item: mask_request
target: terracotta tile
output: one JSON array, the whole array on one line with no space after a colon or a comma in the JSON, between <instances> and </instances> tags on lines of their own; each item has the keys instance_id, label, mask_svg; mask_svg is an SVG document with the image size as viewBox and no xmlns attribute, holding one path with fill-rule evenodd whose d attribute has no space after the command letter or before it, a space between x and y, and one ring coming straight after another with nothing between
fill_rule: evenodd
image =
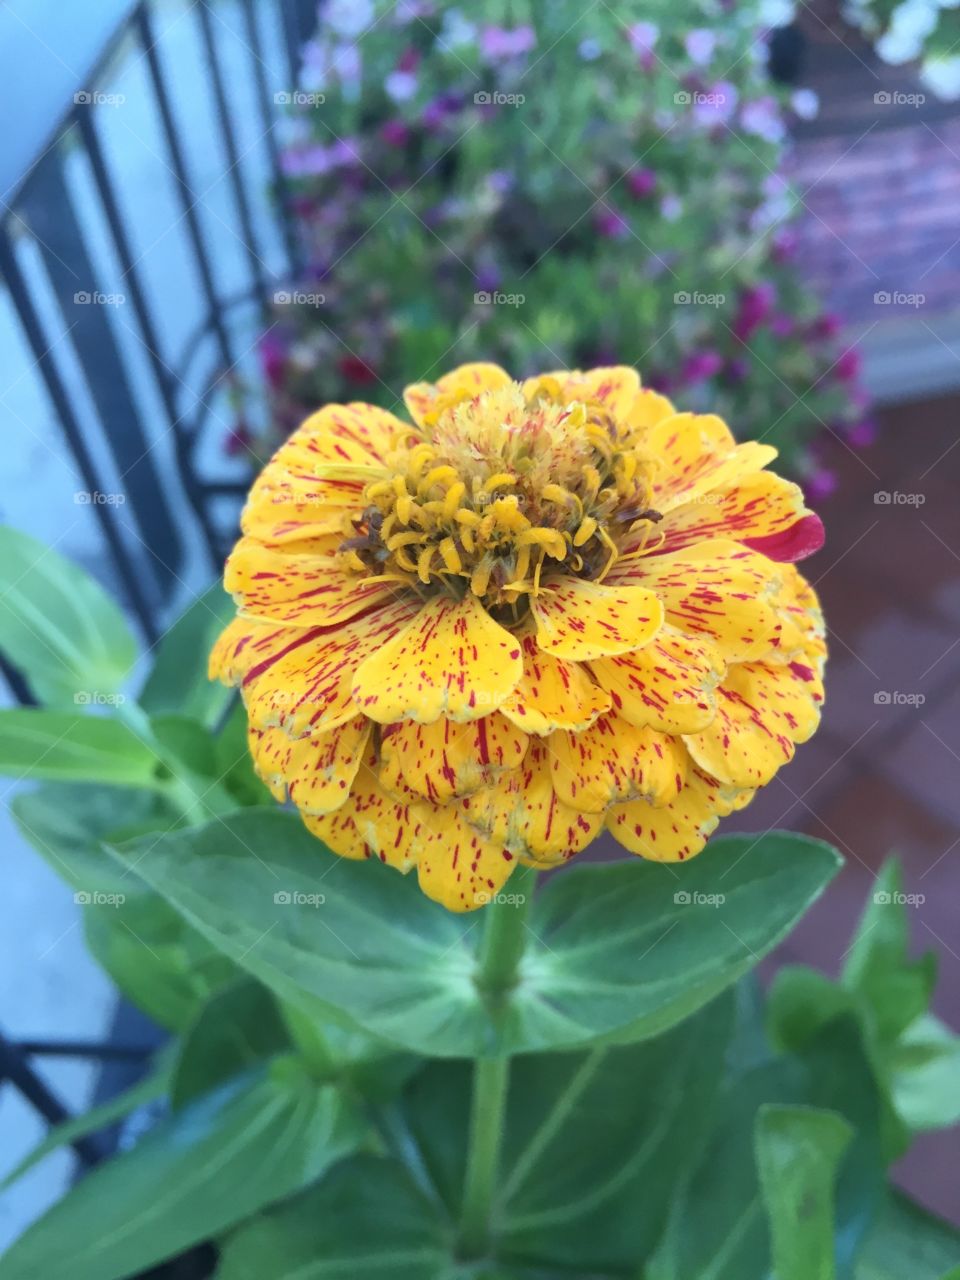
<instances>
[{"instance_id":1,"label":"terracotta tile","mask_svg":"<svg viewBox=\"0 0 960 1280\"><path fill-rule=\"evenodd\" d=\"M826 611L831 650L826 675L826 697L823 726L848 744L860 739L858 750L861 756L870 751L877 736L919 720L922 709L914 700L927 694L949 670L960 669L960 645L950 651L956 637L948 626L925 622L906 613L891 612L861 629L844 634L828 606ZM858 589L856 582L846 581L846 588L855 601Z\"/></svg>"},{"instance_id":2,"label":"terracotta tile","mask_svg":"<svg viewBox=\"0 0 960 1280\"><path fill-rule=\"evenodd\" d=\"M933 875L931 868L938 866L945 852L956 839L958 832L952 824L930 811L895 782L877 770L859 774L826 803L819 805L807 826L809 832L835 844L867 880L890 853L896 853L903 861L908 876Z\"/></svg>"},{"instance_id":3,"label":"terracotta tile","mask_svg":"<svg viewBox=\"0 0 960 1280\"><path fill-rule=\"evenodd\" d=\"M956 690L944 700L919 707L918 723L884 762L883 769L933 812L956 824L960 834L960 690ZM949 657L955 660L960 651L960 642Z\"/></svg>"}]
</instances>

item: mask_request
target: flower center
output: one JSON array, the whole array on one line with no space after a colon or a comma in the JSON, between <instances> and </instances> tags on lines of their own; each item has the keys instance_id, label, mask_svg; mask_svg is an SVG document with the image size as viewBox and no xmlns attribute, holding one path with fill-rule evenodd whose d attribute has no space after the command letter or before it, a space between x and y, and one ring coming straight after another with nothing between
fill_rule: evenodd
<instances>
[{"instance_id":1,"label":"flower center","mask_svg":"<svg viewBox=\"0 0 960 1280\"><path fill-rule=\"evenodd\" d=\"M514 612L541 589L541 576L555 570L601 582L618 558L626 536L640 525L651 531L661 515L650 508L650 463L601 408L579 402L562 405L541 399L529 404L516 384L446 408L423 436L412 430L405 445L387 459L392 475L367 486L363 514L352 519L352 534L341 547L348 565L358 572L390 576L420 588L434 588L462 596L469 589L490 607L511 606Z\"/></svg>"}]
</instances>

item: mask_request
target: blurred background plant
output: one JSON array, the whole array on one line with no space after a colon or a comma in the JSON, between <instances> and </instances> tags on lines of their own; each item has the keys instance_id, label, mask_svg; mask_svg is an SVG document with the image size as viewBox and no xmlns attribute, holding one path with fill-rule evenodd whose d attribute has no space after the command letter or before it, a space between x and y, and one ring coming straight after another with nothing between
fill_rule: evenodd
<instances>
[{"instance_id":1,"label":"blurred background plant","mask_svg":"<svg viewBox=\"0 0 960 1280\"><path fill-rule=\"evenodd\" d=\"M409 372L472 359L498 360L520 377L539 367L634 363L648 384L676 397L685 409L713 408L743 437L762 436L779 447L789 470L818 486L809 443L826 426L858 443L867 436L857 351L837 344L838 323L804 288L794 256L791 213L800 207L779 171L789 118L816 113L814 94L775 87L768 73L769 46L762 5L703 1L645 6L642 22L600 5L581 15L573 0L541 8L509 5L499 26L489 5L480 23L454 5L337 0L325 7L322 31L304 48L299 91L291 94L282 166L308 272L274 297L274 323L259 346L270 408L267 440L248 425L265 416L243 408L230 447L264 455L319 403L359 399L395 406Z\"/></svg>"},{"instance_id":2,"label":"blurred background plant","mask_svg":"<svg viewBox=\"0 0 960 1280\"><path fill-rule=\"evenodd\" d=\"M843 11L845 19L859 29L874 43L878 55L887 63L898 65L919 60L921 80L938 98L951 102L960 99L960 10L954 0L856 0L849 0Z\"/></svg>"}]
</instances>

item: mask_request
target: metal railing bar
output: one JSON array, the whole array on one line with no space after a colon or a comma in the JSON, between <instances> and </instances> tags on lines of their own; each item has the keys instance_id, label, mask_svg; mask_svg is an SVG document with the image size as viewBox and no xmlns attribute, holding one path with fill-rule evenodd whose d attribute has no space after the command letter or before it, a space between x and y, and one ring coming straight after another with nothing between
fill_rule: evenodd
<instances>
[{"instance_id":1,"label":"metal railing bar","mask_svg":"<svg viewBox=\"0 0 960 1280\"><path fill-rule=\"evenodd\" d=\"M71 331L70 340L84 374L101 426L122 478L124 488L145 541L159 550L165 570L154 570L159 585L166 592L183 557L182 531L173 514L160 480L152 450L105 305L98 305L96 274L65 179L63 157L51 153L35 171L21 199L30 230L36 232L37 248L64 319L83 316ZM68 261L74 265L75 271L63 265Z\"/></svg>"},{"instance_id":2,"label":"metal railing bar","mask_svg":"<svg viewBox=\"0 0 960 1280\"><path fill-rule=\"evenodd\" d=\"M276 123L275 113L272 109L272 99L266 77L266 63L263 56L263 48L252 0L241 0L241 5L249 50L252 56L255 87L263 124L265 141L273 174L274 190L279 212L284 245L291 274L297 274L301 268L301 255L290 215L288 187L281 168L280 155L274 131Z\"/></svg>"},{"instance_id":3,"label":"metal railing bar","mask_svg":"<svg viewBox=\"0 0 960 1280\"><path fill-rule=\"evenodd\" d=\"M234 365L228 335L222 319L212 272L195 206L196 198L187 179L184 159L170 102L159 61L159 56L154 42L150 18L145 8L141 6L135 17L139 37L148 65L150 80L157 102L165 142L170 154L172 171L194 256L198 267L212 325L223 361L228 368Z\"/></svg>"},{"instance_id":4,"label":"metal railing bar","mask_svg":"<svg viewBox=\"0 0 960 1280\"><path fill-rule=\"evenodd\" d=\"M134 263L131 247L104 159L92 112L78 112L77 121L81 137L93 171L95 181L111 233L122 272L125 288L129 291L164 406L171 425L175 427L177 422L176 405L167 366L159 355L159 343L157 334Z\"/></svg>"},{"instance_id":5,"label":"metal railing bar","mask_svg":"<svg viewBox=\"0 0 960 1280\"><path fill-rule=\"evenodd\" d=\"M50 1126L58 1125L72 1118L70 1113L53 1092L28 1064L19 1046L12 1044L0 1034L0 1081L7 1080L14 1086ZM87 1135L75 1139L69 1144L84 1165L89 1168L99 1162L105 1154L99 1144Z\"/></svg>"},{"instance_id":6,"label":"metal railing bar","mask_svg":"<svg viewBox=\"0 0 960 1280\"><path fill-rule=\"evenodd\" d=\"M53 405L83 482L91 493L97 491L100 483L97 470L56 365L49 353L42 328L7 233L0 230L0 275L6 284L35 361ZM122 586L139 621L148 643L154 643L159 633L152 606L144 592L139 574L112 517L111 509L104 504L93 504L93 509L99 522Z\"/></svg>"},{"instance_id":7,"label":"metal railing bar","mask_svg":"<svg viewBox=\"0 0 960 1280\"><path fill-rule=\"evenodd\" d=\"M14 1046L22 1055L40 1057L87 1057L99 1060L140 1061L151 1056L155 1052L156 1046L115 1044L106 1042L82 1041L20 1041Z\"/></svg>"},{"instance_id":8,"label":"metal railing bar","mask_svg":"<svg viewBox=\"0 0 960 1280\"><path fill-rule=\"evenodd\" d=\"M210 13L205 0L199 0L197 7L205 57L210 76L218 116L228 162L228 173L236 204L250 272L265 309L267 304L266 282L254 232L248 199L240 169L240 157L231 120L220 63L212 30Z\"/></svg>"}]
</instances>

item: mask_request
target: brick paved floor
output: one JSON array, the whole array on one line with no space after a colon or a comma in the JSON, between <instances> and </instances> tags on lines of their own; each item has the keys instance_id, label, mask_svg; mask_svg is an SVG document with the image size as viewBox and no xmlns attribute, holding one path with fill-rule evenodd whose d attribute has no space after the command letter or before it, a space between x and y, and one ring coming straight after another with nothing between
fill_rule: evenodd
<instances>
[{"instance_id":1,"label":"brick paved floor","mask_svg":"<svg viewBox=\"0 0 960 1280\"><path fill-rule=\"evenodd\" d=\"M799 6L799 22L807 45L799 80L819 92L821 107L817 120L798 124L786 167L802 204L798 257L808 282L843 319L848 335L864 343L869 381L887 398L897 398L897 385L889 380L891 361L899 355L898 374L901 380L917 375L908 390L911 399L918 389L960 385L960 131L960 103L940 103L925 89L912 67L891 67L879 61L868 44L839 21L831 20L829 4ZM941 367L936 374L923 371L931 362ZM917 356L901 362L905 347Z\"/></svg>"}]
</instances>

